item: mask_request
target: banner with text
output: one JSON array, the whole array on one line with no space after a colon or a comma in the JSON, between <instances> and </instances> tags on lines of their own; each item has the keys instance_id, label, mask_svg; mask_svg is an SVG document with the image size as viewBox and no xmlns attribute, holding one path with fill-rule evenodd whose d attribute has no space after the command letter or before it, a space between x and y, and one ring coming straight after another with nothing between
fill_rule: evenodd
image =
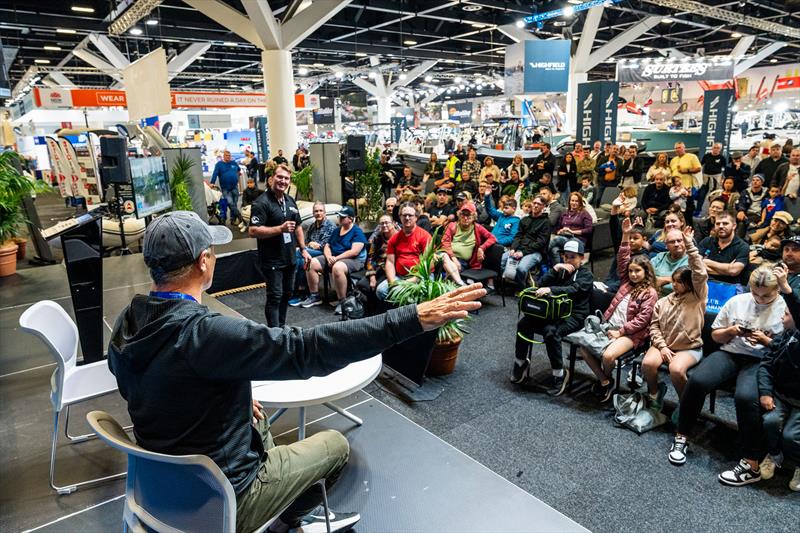
<instances>
[{"instance_id":1,"label":"banner with text","mask_svg":"<svg viewBox=\"0 0 800 533\"><path fill-rule=\"evenodd\" d=\"M335 124L334 109L334 98L322 97L319 100L319 107L313 111L313 120L314 124Z\"/></svg>"},{"instance_id":2,"label":"banner with text","mask_svg":"<svg viewBox=\"0 0 800 533\"><path fill-rule=\"evenodd\" d=\"M734 64L732 60L721 60L714 58L698 58L673 62L668 60L646 61L642 60L620 61L617 65L617 78L619 82L630 83L676 81L727 80L734 79Z\"/></svg>"},{"instance_id":3,"label":"banner with text","mask_svg":"<svg viewBox=\"0 0 800 533\"><path fill-rule=\"evenodd\" d=\"M568 90L571 40L535 40L531 39L506 47L504 77L504 89L506 95L512 95L536 93L563 92Z\"/></svg>"},{"instance_id":4,"label":"banner with text","mask_svg":"<svg viewBox=\"0 0 800 533\"><path fill-rule=\"evenodd\" d=\"M727 156L731 132L735 94L735 89L724 89L720 90L704 91L704 98L699 158L703 156L717 142L722 143L723 153Z\"/></svg>"},{"instance_id":5,"label":"banner with text","mask_svg":"<svg viewBox=\"0 0 800 533\"><path fill-rule=\"evenodd\" d=\"M597 140L605 142L616 142L617 116L617 105L619 90L619 83L612 81L599 81L578 84L578 93L577 132L576 138L579 143L590 144Z\"/></svg>"},{"instance_id":6,"label":"banner with text","mask_svg":"<svg viewBox=\"0 0 800 533\"><path fill-rule=\"evenodd\" d=\"M468 102L464 103L459 103L447 104L447 119L456 121L461 124L471 124L472 120L473 106L473 102Z\"/></svg>"}]
</instances>

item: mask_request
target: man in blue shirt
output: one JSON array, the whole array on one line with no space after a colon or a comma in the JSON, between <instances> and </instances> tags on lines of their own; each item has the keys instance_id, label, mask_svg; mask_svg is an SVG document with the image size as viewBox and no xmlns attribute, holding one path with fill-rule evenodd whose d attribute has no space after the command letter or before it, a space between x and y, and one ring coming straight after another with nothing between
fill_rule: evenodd
<instances>
[{"instance_id":1,"label":"man in blue shirt","mask_svg":"<svg viewBox=\"0 0 800 533\"><path fill-rule=\"evenodd\" d=\"M214 168L211 179L211 184L214 185L218 177L220 181L220 189L230 208L231 218L231 224L236 224L242 221L238 207L238 203L240 191L240 169L238 164L231 159L231 154L227 149L223 153L223 160L217 162ZM225 214L223 211L222 215L223 223L225 220Z\"/></svg>"}]
</instances>

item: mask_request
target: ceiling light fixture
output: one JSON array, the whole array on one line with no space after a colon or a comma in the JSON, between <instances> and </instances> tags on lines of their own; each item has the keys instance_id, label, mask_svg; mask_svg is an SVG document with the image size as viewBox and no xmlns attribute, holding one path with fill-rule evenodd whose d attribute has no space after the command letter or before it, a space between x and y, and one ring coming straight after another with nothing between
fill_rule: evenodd
<instances>
[{"instance_id":1,"label":"ceiling light fixture","mask_svg":"<svg viewBox=\"0 0 800 533\"><path fill-rule=\"evenodd\" d=\"M424 79L424 81L428 83L432 82L433 78L431 75L426 75Z\"/></svg>"},{"instance_id":2,"label":"ceiling light fixture","mask_svg":"<svg viewBox=\"0 0 800 533\"><path fill-rule=\"evenodd\" d=\"M771 63L776 63L779 61L775 58L772 58L768 61Z\"/></svg>"},{"instance_id":3,"label":"ceiling light fixture","mask_svg":"<svg viewBox=\"0 0 800 533\"><path fill-rule=\"evenodd\" d=\"M146 22L147 25L153 26L158 24L158 20L156 19L148 19Z\"/></svg>"},{"instance_id":4,"label":"ceiling light fixture","mask_svg":"<svg viewBox=\"0 0 800 533\"><path fill-rule=\"evenodd\" d=\"M75 12L90 13L94 13L95 9L91 7L77 6L71 6L71 10Z\"/></svg>"},{"instance_id":5,"label":"ceiling light fixture","mask_svg":"<svg viewBox=\"0 0 800 533\"><path fill-rule=\"evenodd\" d=\"M50 62L50 60L44 59L35 59L34 62L38 64L49 64Z\"/></svg>"},{"instance_id":6,"label":"ceiling light fixture","mask_svg":"<svg viewBox=\"0 0 800 533\"><path fill-rule=\"evenodd\" d=\"M139 28L135 27L133 28L131 28L129 32L133 35L141 35L143 32L143 30Z\"/></svg>"},{"instance_id":7,"label":"ceiling light fixture","mask_svg":"<svg viewBox=\"0 0 800 533\"><path fill-rule=\"evenodd\" d=\"M653 48L648 46L644 46L646 47L643 47L643 51L648 52L653 50Z\"/></svg>"},{"instance_id":8,"label":"ceiling light fixture","mask_svg":"<svg viewBox=\"0 0 800 533\"><path fill-rule=\"evenodd\" d=\"M575 11L574 7L570 6L568 6L563 9L563 16L568 18L574 16L575 12Z\"/></svg>"},{"instance_id":9,"label":"ceiling light fixture","mask_svg":"<svg viewBox=\"0 0 800 533\"><path fill-rule=\"evenodd\" d=\"M525 21L521 19L519 20L517 20L515 24L517 28L524 28L525 26Z\"/></svg>"},{"instance_id":10,"label":"ceiling light fixture","mask_svg":"<svg viewBox=\"0 0 800 533\"><path fill-rule=\"evenodd\" d=\"M407 75L404 73L400 73L398 77L400 81L401 80L402 81L407 79Z\"/></svg>"},{"instance_id":11,"label":"ceiling light fixture","mask_svg":"<svg viewBox=\"0 0 800 533\"><path fill-rule=\"evenodd\" d=\"M298 75L302 76L306 76L308 73L308 69L305 67L300 67L298 70Z\"/></svg>"},{"instance_id":12,"label":"ceiling light fixture","mask_svg":"<svg viewBox=\"0 0 800 533\"><path fill-rule=\"evenodd\" d=\"M339 79L343 78L344 74L342 71L336 71L335 73L335 77Z\"/></svg>"},{"instance_id":13,"label":"ceiling light fixture","mask_svg":"<svg viewBox=\"0 0 800 533\"><path fill-rule=\"evenodd\" d=\"M46 45L42 48L45 50L54 51L61 51L62 49L61 47L52 45Z\"/></svg>"},{"instance_id":14,"label":"ceiling light fixture","mask_svg":"<svg viewBox=\"0 0 800 533\"><path fill-rule=\"evenodd\" d=\"M742 34L738 32L735 32L731 34L732 39L733 38L741 38L742 36Z\"/></svg>"},{"instance_id":15,"label":"ceiling light fixture","mask_svg":"<svg viewBox=\"0 0 800 533\"><path fill-rule=\"evenodd\" d=\"M661 23L664 24L669 24L673 22L673 21L671 18L667 17L661 19Z\"/></svg>"},{"instance_id":16,"label":"ceiling light fixture","mask_svg":"<svg viewBox=\"0 0 800 533\"><path fill-rule=\"evenodd\" d=\"M405 40L404 39L403 44L410 46L412 46L418 44L417 41L411 40Z\"/></svg>"},{"instance_id":17,"label":"ceiling light fixture","mask_svg":"<svg viewBox=\"0 0 800 533\"><path fill-rule=\"evenodd\" d=\"M354 55L357 57L367 57L368 54L363 52L358 52Z\"/></svg>"},{"instance_id":18,"label":"ceiling light fixture","mask_svg":"<svg viewBox=\"0 0 800 533\"><path fill-rule=\"evenodd\" d=\"M316 68L324 68L325 66L325 64L317 62L318 63L313 63L312 66Z\"/></svg>"},{"instance_id":19,"label":"ceiling light fixture","mask_svg":"<svg viewBox=\"0 0 800 533\"><path fill-rule=\"evenodd\" d=\"M460 77L456 77L454 78L454 82L455 84L459 84L464 80Z\"/></svg>"},{"instance_id":20,"label":"ceiling light fixture","mask_svg":"<svg viewBox=\"0 0 800 533\"><path fill-rule=\"evenodd\" d=\"M225 46L232 47L236 47L237 45L237 43L235 42L225 41L227 42L223 42L224 47Z\"/></svg>"},{"instance_id":21,"label":"ceiling light fixture","mask_svg":"<svg viewBox=\"0 0 800 533\"><path fill-rule=\"evenodd\" d=\"M56 33L68 34L75 34L77 33L76 30L72 29L61 28L57 28L56 31Z\"/></svg>"}]
</instances>

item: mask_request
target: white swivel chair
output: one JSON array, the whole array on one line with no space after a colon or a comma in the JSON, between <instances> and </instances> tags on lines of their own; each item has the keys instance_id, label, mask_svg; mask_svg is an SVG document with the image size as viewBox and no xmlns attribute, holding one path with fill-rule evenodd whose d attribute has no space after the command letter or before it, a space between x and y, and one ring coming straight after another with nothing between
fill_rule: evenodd
<instances>
[{"instance_id":1,"label":"white swivel chair","mask_svg":"<svg viewBox=\"0 0 800 533\"><path fill-rule=\"evenodd\" d=\"M22 330L39 337L49 349L57 364L57 368L51 379L51 400L54 412L49 479L51 487L60 494L69 494L81 486L124 477L123 473L93 479L65 486L55 486L56 445L58 437L59 415L63 409L65 413L64 433L72 443L84 442L97 436L92 433L76 436L69 435L69 409L71 405L113 392L117 390L117 383L105 360L79 366L75 365L79 337L76 325L62 307L52 301L45 300L34 304L21 315L19 323Z\"/></svg>"},{"instance_id":2,"label":"white swivel chair","mask_svg":"<svg viewBox=\"0 0 800 533\"><path fill-rule=\"evenodd\" d=\"M224 533L236 533L236 497L232 486L227 478L215 463L206 455L193 455L175 456L148 451L133 443L118 422L110 415L101 411L93 411L87 414L87 420L100 439L128 455L128 473L123 518L125 530L137 533L152 530L172 533L209 531ZM320 480L326 517L326 530L330 533L329 512L324 480ZM280 514L279 513L256 530L263 533Z\"/></svg>"}]
</instances>

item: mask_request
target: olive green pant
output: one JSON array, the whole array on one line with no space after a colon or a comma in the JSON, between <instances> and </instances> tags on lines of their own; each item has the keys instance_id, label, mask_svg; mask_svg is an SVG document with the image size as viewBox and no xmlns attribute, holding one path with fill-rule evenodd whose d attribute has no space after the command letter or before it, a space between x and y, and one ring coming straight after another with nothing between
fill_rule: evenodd
<instances>
[{"instance_id":1,"label":"olive green pant","mask_svg":"<svg viewBox=\"0 0 800 533\"><path fill-rule=\"evenodd\" d=\"M259 422L258 428L262 436L266 457L259 467L257 474L250 486L237 497L237 532L250 532L260 527L268 520L285 508L280 516L281 520L292 527L297 527L300 519L322 502L322 494L319 485L311 485L322 479L326 479L326 486L330 487L338 477L349 457L349 444L342 434L333 430L326 430L315 434L301 441L286 445L276 446L269 431L269 425L266 419Z\"/></svg>"}]
</instances>

